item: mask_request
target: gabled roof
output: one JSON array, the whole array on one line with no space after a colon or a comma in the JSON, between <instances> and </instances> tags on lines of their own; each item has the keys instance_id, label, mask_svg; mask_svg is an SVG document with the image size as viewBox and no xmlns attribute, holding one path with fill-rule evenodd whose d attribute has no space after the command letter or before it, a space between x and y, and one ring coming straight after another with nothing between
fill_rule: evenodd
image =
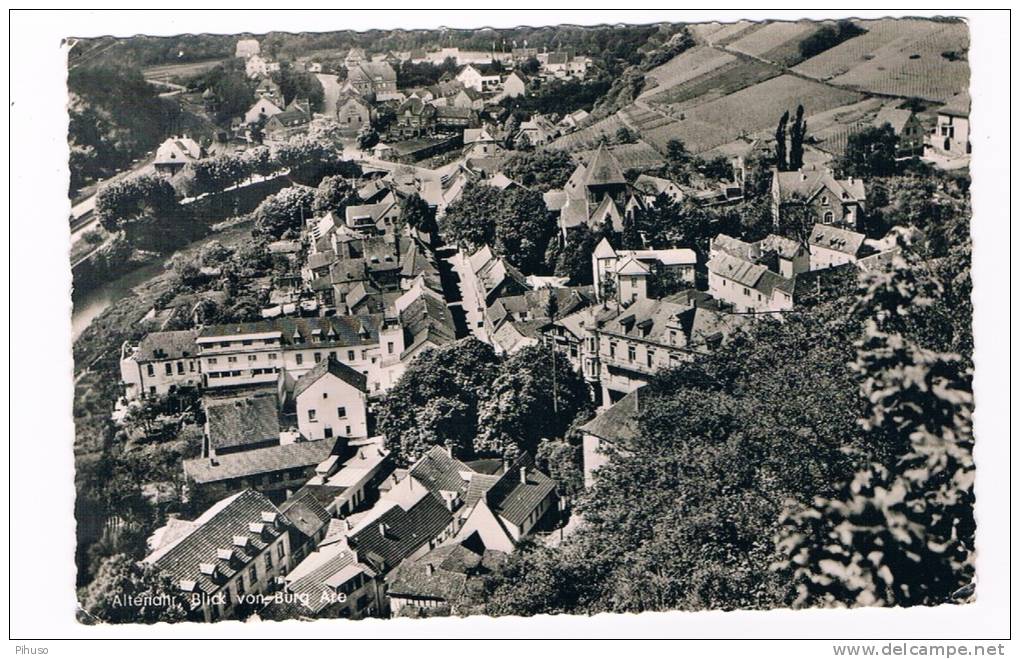
<instances>
[{"instance_id":1,"label":"gabled roof","mask_svg":"<svg viewBox=\"0 0 1020 659\"><path fill-rule=\"evenodd\" d=\"M344 364L331 355L328 356L299 378L295 385L293 394L296 399L318 380L328 374L350 385L363 393L367 393L367 377L361 373Z\"/></svg>"},{"instance_id":2,"label":"gabled roof","mask_svg":"<svg viewBox=\"0 0 1020 659\"><path fill-rule=\"evenodd\" d=\"M949 99L948 102L937 110L938 114L965 118L969 117L971 103L970 94L967 92L962 92Z\"/></svg>"},{"instance_id":3,"label":"gabled roof","mask_svg":"<svg viewBox=\"0 0 1020 659\"><path fill-rule=\"evenodd\" d=\"M319 440L271 446L222 455L218 455L215 459L199 458L185 460L183 467L186 475L201 484L317 465L330 455L335 443L330 440Z\"/></svg>"},{"instance_id":4,"label":"gabled roof","mask_svg":"<svg viewBox=\"0 0 1020 659\"><path fill-rule=\"evenodd\" d=\"M616 270L618 275L646 276L651 274L649 270L642 262L631 256L629 256L622 259Z\"/></svg>"},{"instance_id":5,"label":"gabled roof","mask_svg":"<svg viewBox=\"0 0 1020 659\"><path fill-rule=\"evenodd\" d=\"M536 468L528 454L522 453L487 491L485 497L487 505L502 518L515 525L521 526L546 498L553 494L556 486L555 482Z\"/></svg>"},{"instance_id":6,"label":"gabled roof","mask_svg":"<svg viewBox=\"0 0 1020 659\"><path fill-rule=\"evenodd\" d=\"M224 400L206 399L205 408L210 450L219 450L263 443L273 440L279 441L280 429L278 414L278 402L275 395L260 395L240 397Z\"/></svg>"},{"instance_id":7,"label":"gabled roof","mask_svg":"<svg viewBox=\"0 0 1020 659\"><path fill-rule=\"evenodd\" d=\"M434 446L414 464L409 469L409 475L413 477L433 493L437 494L441 491L455 492L462 497L467 492L468 483L461 474L469 474L472 470L462 462L450 456L443 447Z\"/></svg>"},{"instance_id":8,"label":"gabled roof","mask_svg":"<svg viewBox=\"0 0 1020 659\"><path fill-rule=\"evenodd\" d=\"M724 253L717 253L710 258L708 265L710 271L725 277L747 287L755 287L768 268L763 265L758 265L739 257Z\"/></svg>"},{"instance_id":9,"label":"gabled roof","mask_svg":"<svg viewBox=\"0 0 1020 659\"><path fill-rule=\"evenodd\" d=\"M913 111L906 109L901 109L890 106L885 106L877 114L874 121L874 125L880 127L887 123L891 126L897 135L901 134L906 125L914 115Z\"/></svg>"},{"instance_id":10,"label":"gabled roof","mask_svg":"<svg viewBox=\"0 0 1020 659\"><path fill-rule=\"evenodd\" d=\"M367 561L380 572L385 572L395 567L406 558L441 534L453 521L453 514L438 497L427 493L407 510L392 502L381 502L377 505L390 505L386 510L376 517L361 521L362 528L358 529L348 538L348 545L357 552L360 559Z\"/></svg>"},{"instance_id":11,"label":"gabled roof","mask_svg":"<svg viewBox=\"0 0 1020 659\"><path fill-rule=\"evenodd\" d=\"M598 414L595 418L580 427L581 431L612 443L629 441L637 437L639 433L639 427L638 418L640 410L639 402L640 398L639 389L628 394L612 405Z\"/></svg>"},{"instance_id":12,"label":"gabled roof","mask_svg":"<svg viewBox=\"0 0 1020 659\"><path fill-rule=\"evenodd\" d=\"M863 204L865 200L865 192L863 180L859 178L841 179L836 179L830 171L825 169L774 172L774 178L779 188L781 202L794 200L805 201L812 199L823 189L828 189L839 199L843 201L852 201Z\"/></svg>"},{"instance_id":13,"label":"gabled roof","mask_svg":"<svg viewBox=\"0 0 1020 659\"><path fill-rule=\"evenodd\" d=\"M318 532L329 524L331 516L323 504L312 490L303 487L280 506L281 510L296 529L305 536L310 538L315 536Z\"/></svg>"},{"instance_id":14,"label":"gabled roof","mask_svg":"<svg viewBox=\"0 0 1020 659\"><path fill-rule=\"evenodd\" d=\"M158 360L173 360L197 357L197 351L195 340L198 333L195 329L176 331L153 332L148 334L142 339L133 355L134 359L139 362Z\"/></svg>"},{"instance_id":15,"label":"gabled roof","mask_svg":"<svg viewBox=\"0 0 1020 659\"><path fill-rule=\"evenodd\" d=\"M194 592L209 594L219 590L224 583L243 570L286 530L289 521L269 499L254 490L248 489L221 500L193 522L194 529L147 556L144 560L166 574L178 585L183 581L194 583ZM203 570L203 565L215 566L216 576ZM244 539L244 547L238 545L238 539ZM279 520L278 524L268 520Z\"/></svg>"},{"instance_id":16,"label":"gabled roof","mask_svg":"<svg viewBox=\"0 0 1020 659\"><path fill-rule=\"evenodd\" d=\"M844 253L856 257L865 241L866 235L823 224L814 224L809 239L809 245L813 247L819 247Z\"/></svg>"},{"instance_id":17,"label":"gabled roof","mask_svg":"<svg viewBox=\"0 0 1020 659\"><path fill-rule=\"evenodd\" d=\"M191 160L195 160L201 158L201 148L196 141L188 137L174 137L164 141L157 150L154 162L154 164L162 164L185 163Z\"/></svg>"}]
</instances>

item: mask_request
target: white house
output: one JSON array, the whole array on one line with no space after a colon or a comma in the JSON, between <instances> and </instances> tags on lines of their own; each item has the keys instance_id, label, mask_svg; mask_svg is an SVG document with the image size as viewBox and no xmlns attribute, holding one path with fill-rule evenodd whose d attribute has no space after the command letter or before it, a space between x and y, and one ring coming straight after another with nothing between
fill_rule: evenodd
<instances>
[{"instance_id":1,"label":"white house","mask_svg":"<svg viewBox=\"0 0 1020 659\"><path fill-rule=\"evenodd\" d=\"M274 116L282 113L283 111L280 107L267 98L260 98L244 115L244 124L264 123Z\"/></svg>"},{"instance_id":2,"label":"white house","mask_svg":"<svg viewBox=\"0 0 1020 659\"><path fill-rule=\"evenodd\" d=\"M367 437L367 377L329 355L297 380L293 393L296 404L299 431L308 439L324 439L336 436L353 437Z\"/></svg>"},{"instance_id":3,"label":"white house","mask_svg":"<svg viewBox=\"0 0 1020 659\"><path fill-rule=\"evenodd\" d=\"M856 263L862 252L865 243L866 235L822 224L815 224L812 229L808 241L810 253L810 270L817 270L829 268L848 263Z\"/></svg>"},{"instance_id":4,"label":"white house","mask_svg":"<svg viewBox=\"0 0 1020 659\"><path fill-rule=\"evenodd\" d=\"M648 297L648 286L651 279L668 274L688 283L693 287L695 280L695 266L698 258L693 250L684 248L653 250L615 250L604 237L597 246L592 255L593 279L598 299L603 299L603 285L611 279L616 289L616 299L622 302L630 302Z\"/></svg>"}]
</instances>

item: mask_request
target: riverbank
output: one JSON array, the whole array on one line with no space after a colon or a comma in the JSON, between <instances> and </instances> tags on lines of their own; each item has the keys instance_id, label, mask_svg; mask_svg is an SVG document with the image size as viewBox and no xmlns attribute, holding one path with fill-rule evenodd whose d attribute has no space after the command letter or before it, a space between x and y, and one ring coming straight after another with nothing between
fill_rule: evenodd
<instances>
[{"instance_id":1,"label":"riverbank","mask_svg":"<svg viewBox=\"0 0 1020 659\"><path fill-rule=\"evenodd\" d=\"M72 317L73 345L76 375L110 358L115 365L119 359L119 349L124 340L137 340L142 333L137 324L159 298L171 288L172 274L163 267L171 257L166 257L125 274L85 293L75 301ZM215 240L229 247L237 246L251 239L251 222L247 221L220 232L214 232L177 251L188 258L197 255L205 245Z\"/></svg>"}]
</instances>

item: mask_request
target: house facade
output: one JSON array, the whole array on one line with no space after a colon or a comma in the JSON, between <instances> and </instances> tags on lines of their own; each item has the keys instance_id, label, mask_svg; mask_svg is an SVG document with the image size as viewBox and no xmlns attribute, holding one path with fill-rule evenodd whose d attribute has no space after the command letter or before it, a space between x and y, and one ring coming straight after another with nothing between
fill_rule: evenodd
<instances>
[{"instance_id":1,"label":"house facade","mask_svg":"<svg viewBox=\"0 0 1020 659\"><path fill-rule=\"evenodd\" d=\"M829 169L802 170L787 172L773 171L771 194L774 226L779 227L786 212L795 207L806 210L814 222L852 230L858 230L866 207L864 182L858 178L836 179Z\"/></svg>"},{"instance_id":2,"label":"house facade","mask_svg":"<svg viewBox=\"0 0 1020 659\"><path fill-rule=\"evenodd\" d=\"M303 436L312 440L332 438L336 436L355 438L368 437L367 414L367 377L344 364L331 355L300 377L296 383L293 394L296 406L298 427Z\"/></svg>"},{"instance_id":3,"label":"house facade","mask_svg":"<svg viewBox=\"0 0 1020 659\"><path fill-rule=\"evenodd\" d=\"M121 346L120 372L126 398L130 400L145 396L163 395L175 388L183 386L201 386L201 366L196 342L197 330L182 331L158 332L150 333L135 347L126 342Z\"/></svg>"}]
</instances>

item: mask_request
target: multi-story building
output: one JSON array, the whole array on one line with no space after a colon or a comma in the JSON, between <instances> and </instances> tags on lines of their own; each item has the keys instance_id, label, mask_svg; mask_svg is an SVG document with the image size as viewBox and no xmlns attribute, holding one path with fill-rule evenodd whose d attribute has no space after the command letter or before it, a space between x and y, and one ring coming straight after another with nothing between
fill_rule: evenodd
<instances>
[{"instance_id":1,"label":"multi-story building","mask_svg":"<svg viewBox=\"0 0 1020 659\"><path fill-rule=\"evenodd\" d=\"M614 298L620 302L631 302L649 297L649 287L655 280L665 277L671 277L680 282L684 282L693 287L695 283L695 268L698 258L693 250L684 248L653 250L615 250L606 238L602 238L592 255L593 278L597 299L605 298L603 287L610 282L615 292Z\"/></svg>"},{"instance_id":2,"label":"multi-story building","mask_svg":"<svg viewBox=\"0 0 1020 659\"><path fill-rule=\"evenodd\" d=\"M122 345L120 363L121 379L125 388L125 397L129 400L148 395L164 395L177 386L198 386L202 383L201 368L196 341L197 331L193 330L152 332L141 340L137 346L131 346L127 341Z\"/></svg>"},{"instance_id":3,"label":"multi-story building","mask_svg":"<svg viewBox=\"0 0 1020 659\"><path fill-rule=\"evenodd\" d=\"M265 596L280 588L279 579L292 568L288 529L291 523L271 501L261 494L249 489L232 495L218 502L193 521L173 520L153 536L152 552L143 561L170 577L180 590L182 599L191 604L192 610L207 622L239 616L243 611L258 607L259 596Z\"/></svg>"},{"instance_id":4,"label":"multi-story building","mask_svg":"<svg viewBox=\"0 0 1020 659\"><path fill-rule=\"evenodd\" d=\"M866 235L820 224L816 224L812 229L808 241L810 252L810 270L816 270L829 268L848 263L856 263L860 257L865 256L871 251L866 246Z\"/></svg>"},{"instance_id":5,"label":"multi-story building","mask_svg":"<svg viewBox=\"0 0 1020 659\"><path fill-rule=\"evenodd\" d=\"M803 169L787 172L773 171L771 195L773 220L775 227L781 226L783 215L795 207L804 210L818 223L837 226L856 231L860 226L862 216L866 209L864 182L858 178L837 179L829 169Z\"/></svg>"},{"instance_id":6,"label":"multi-story building","mask_svg":"<svg viewBox=\"0 0 1020 659\"><path fill-rule=\"evenodd\" d=\"M395 379L389 371L396 363L403 348L403 331L395 319L388 319L381 313L359 316L339 316L315 318L281 318L254 322L212 326L202 329L197 339L204 387L211 389L276 383L282 372L289 383L295 381L320 362L331 356L367 377L369 393L376 394L389 388Z\"/></svg>"},{"instance_id":7,"label":"multi-story building","mask_svg":"<svg viewBox=\"0 0 1020 659\"><path fill-rule=\"evenodd\" d=\"M761 240L750 243L722 234L711 240L708 268L708 291L713 297L734 307L738 313L768 313L788 310L793 307L796 275L809 271L811 258L807 249L796 241L772 234Z\"/></svg>"},{"instance_id":8,"label":"multi-story building","mask_svg":"<svg viewBox=\"0 0 1020 659\"><path fill-rule=\"evenodd\" d=\"M606 405L616 402L626 394L645 384L659 371L693 359L695 355L707 352L717 345L744 320L741 316L733 314L730 309L700 292L690 290L659 300L645 299L617 308L614 313L599 317L595 330L598 349L599 381L601 388L601 404Z\"/></svg>"},{"instance_id":9,"label":"multi-story building","mask_svg":"<svg viewBox=\"0 0 1020 659\"><path fill-rule=\"evenodd\" d=\"M931 138L931 145L936 153L944 157L957 158L965 157L971 153L971 144L969 140L969 124L970 98L968 93L961 93L951 98L948 103L937 109L937 117L935 131Z\"/></svg>"},{"instance_id":10,"label":"multi-story building","mask_svg":"<svg viewBox=\"0 0 1020 659\"><path fill-rule=\"evenodd\" d=\"M302 435L309 439L328 439L335 436L352 437L367 437L367 377L361 373L342 363L333 356L328 356L297 380L292 394L296 404L298 428Z\"/></svg>"},{"instance_id":11,"label":"multi-story building","mask_svg":"<svg viewBox=\"0 0 1020 659\"><path fill-rule=\"evenodd\" d=\"M901 158L906 158L923 155L925 136L925 130L917 116L912 110L897 108L893 106L886 106L879 111L873 123L877 128L889 124L897 138L896 157Z\"/></svg>"}]
</instances>

